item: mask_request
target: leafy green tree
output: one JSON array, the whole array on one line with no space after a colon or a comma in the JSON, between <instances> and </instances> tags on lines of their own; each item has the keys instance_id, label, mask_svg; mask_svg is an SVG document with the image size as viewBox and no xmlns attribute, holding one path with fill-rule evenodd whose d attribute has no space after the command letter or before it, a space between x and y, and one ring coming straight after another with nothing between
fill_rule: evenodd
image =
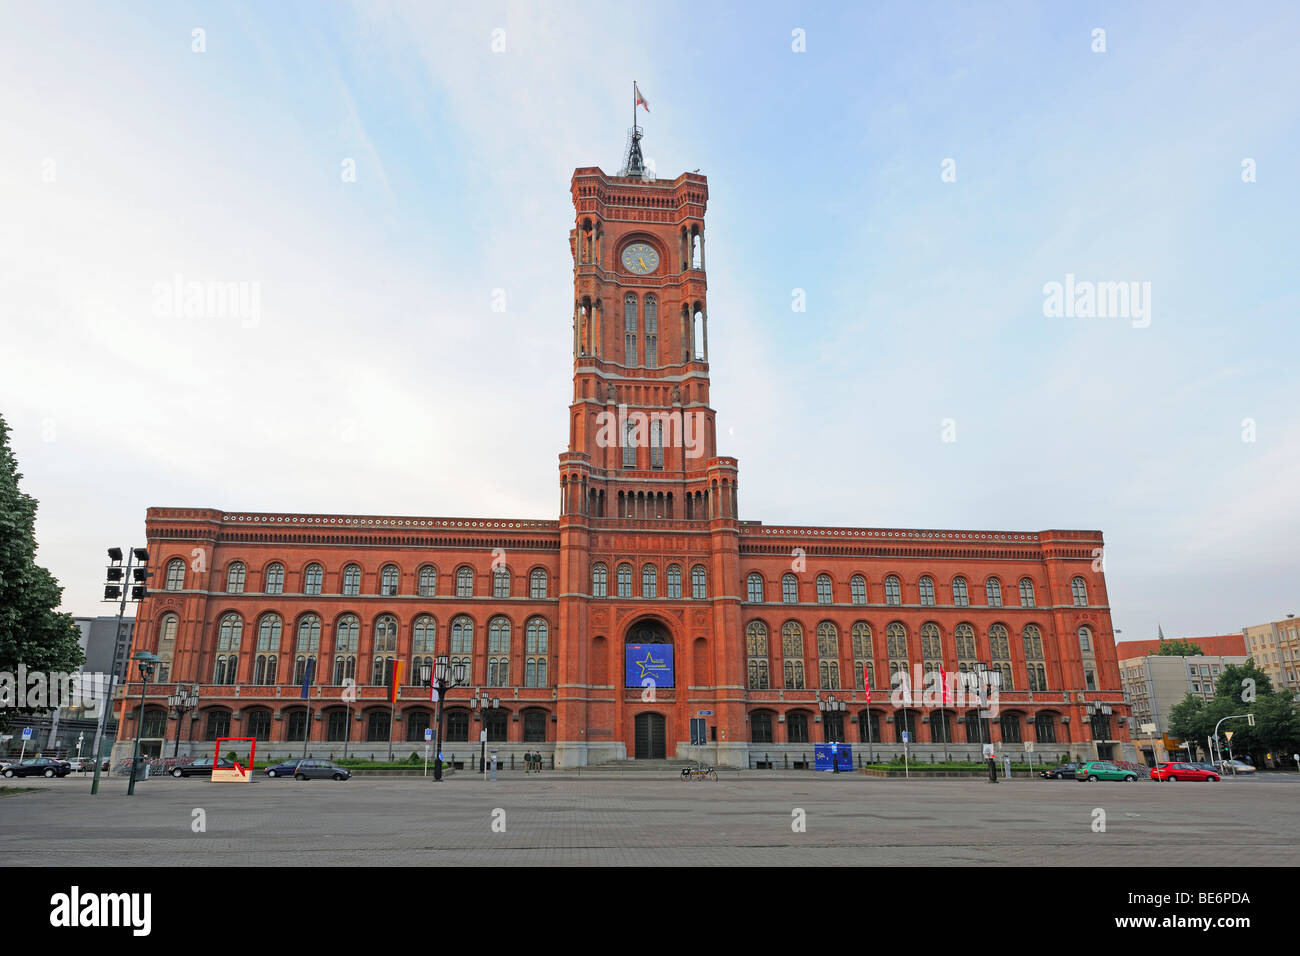
<instances>
[{"instance_id":1,"label":"leafy green tree","mask_svg":"<svg viewBox=\"0 0 1300 956\"><path fill-rule=\"evenodd\" d=\"M1226 665L1218 678L1215 690L1216 698L1226 698L1235 702L1239 707L1244 707L1239 712L1246 712L1244 706L1248 706L1255 698L1270 695L1273 691L1270 678L1254 664L1253 658L1248 658L1243 665Z\"/></svg>"},{"instance_id":2,"label":"leafy green tree","mask_svg":"<svg viewBox=\"0 0 1300 956\"><path fill-rule=\"evenodd\" d=\"M1206 728L1207 710L1205 702L1189 692L1182 701L1175 705L1170 712L1169 729L1171 736L1177 737L1181 741L1198 741L1203 744L1209 732Z\"/></svg>"},{"instance_id":3,"label":"leafy green tree","mask_svg":"<svg viewBox=\"0 0 1300 956\"><path fill-rule=\"evenodd\" d=\"M79 645L80 631L70 614L55 611L61 601L62 589L51 574L35 562L36 543L34 529L38 501L19 490L20 473L9 443L9 427L0 415L0 670L17 675L19 664L25 664L28 672L75 671L85 660ZM0 710L0 730L8 730L11 711Z\"/></svg>"},{"instance_id":4,"label":"leafy green tree","mask_svg":"<svg viewBox=\"0 0 1300 956\"><path fill-rule=\"evenodd\" d=\"M1162 640L1154 653L1158 656L1204 656L1203 649L1190 641L1182 639Z\"/></svg>"},{"instance_id":5,"label":"leafy green tree","mask_svg":"<svg viewBox=\"0 0 1300 956\"><path fill-rule=\"evenodd\" d=\"M1289 692L1281 691L1258 699L1251 709L1256 718L1256 727L1246 729L1251 731L1252 751L1258 754L1271 753L1275 759L1300 752L1300 710Z\"/></svg>"}]
</instances>

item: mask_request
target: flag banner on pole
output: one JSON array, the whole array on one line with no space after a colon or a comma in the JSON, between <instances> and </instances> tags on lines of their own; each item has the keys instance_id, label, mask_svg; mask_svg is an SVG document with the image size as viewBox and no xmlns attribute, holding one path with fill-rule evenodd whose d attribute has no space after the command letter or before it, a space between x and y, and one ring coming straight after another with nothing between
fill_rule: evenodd
<instances>
[{"instance_id":1,"label":"flag banner on pole","mask_svg":"<svg viewBox=\"0 0 1300 956\"><path fill-rule=\"evenodd\" d=\"M868 669L868 665L864 664L863 667L863 679L865 695L865 700L868 705L871 701L870 673Z\"/></svg>"},{"instance_id":2,"label":"flag banner on pole","mask_svg":"<svg viewBox=\"0 0 1300 956\"><path fill-rule=\"evenodd\" d=\"M951 702L948 689L947 678L946 672L941 666L939 671L942 685L942 703L946 706Z\"/></svg>"},{"instance_id":3,"label":"flag banner on pole","mask_svg":"<svg viewBox=\"0 0 1300 956\"><path fill-rule=\"evenodd\" d=\"M310 688L313 682L316 659L313 657L307 659L301 690L301 699L308 699Z\"/></svg>"},{"instance_id":4,"label":"flag banner on pole","mask_svg":"<svg viewBox=\"0 0 1300 956\"><path fill-rule=\"evenodd\" d=\"M391 663L391 684L389 698L392 703L396 703L399 687L403 662L399 659L394 659Z\"/></svg>"},{"instance_id":5,"label":"flag banner on pole","mask_svg":"<svg viewBox=\"0 0 1300 956\"><path fill-rule=\"evenodd\" d=\"M649 111L648 103L640 92L636 82L634 80L634 94L635 98L634 107L638 105L644 107L647 112Z\"/></svg>"}]
</instances>

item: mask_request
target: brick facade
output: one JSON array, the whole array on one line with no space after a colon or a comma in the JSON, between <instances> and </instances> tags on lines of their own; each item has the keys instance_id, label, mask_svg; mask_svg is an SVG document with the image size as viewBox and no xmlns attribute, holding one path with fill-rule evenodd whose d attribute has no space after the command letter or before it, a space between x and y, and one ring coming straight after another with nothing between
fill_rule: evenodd
<instances>
[{"instance_id":1,"label":"brick facade","mask_svg":"<svg viewBox=\"0 0 1300 956\"><path fill-rule=\"evenodd\" d=\"M236 513L205 509L149 508L146 524L154 591L141 608L133 651L150 650L165 658L166 676L146 710L146 736L200 740L229 725L223 736L258 736L272 752L301 748L304 723L313 754L356 752L387 751L389 711L398 752L420 749L433 708L417 679L419 658L467 653L471 684L447 695L448 753L476 751L479 727L465 705L476 690L499 698L502 709L486 722L499 751L543 750L562 768L648 754L690 757L689 719L708 710L705 760L736 766L811 758L813 745L832 738L864 747L868 709L876 754L900 751L898 730L910 726L919 752L978 753L981 736L1018 753L1020 740L1039 740L1039 753L1123 757L1128 734L1104 577L1097 564L1103 537L1096 531L945 531L773 526L739 519L738 461L717 454L714 411L710 405L704 227L708 181L697 173L649 183L584 167L573 174L574 392L568 415L569 447L560 457L561 508L557 521ZM979 662L1005 670L999 716L968 735L967 705L927 706L918 688L911 707L889 693L892 662L958 674ZM627 643L671 645L676 670L672 687L623 686ZM177 682L200 684L201 704L180 728L158 711ZM320 661L308 720L293 677L307 655ZM393 708L377 657L405 661L400 698ZM123 739L134 736L139 683L127 690ZM841 717L821 715L830 694L847 706ZM870 705L860 679L866 662L874 676ZM356 678L355 701L346 699L340 675ZM1000 606L986 597L990 579L1001 588ZM1088 708L1112 711L1093 725Z\"/></svg>"}]
</instances>

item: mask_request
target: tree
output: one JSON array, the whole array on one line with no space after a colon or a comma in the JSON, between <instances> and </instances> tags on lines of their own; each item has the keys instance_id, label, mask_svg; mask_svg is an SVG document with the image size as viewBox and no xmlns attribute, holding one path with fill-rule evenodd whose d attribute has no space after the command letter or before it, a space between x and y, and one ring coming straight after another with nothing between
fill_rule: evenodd
<instances>
[{"instance_id":1,"label":"tree","mask_svg":"<svg viewBox=\"0 0 1300 956\"><path fill-rule=\"evenodd\" d=\"M1271 681L1267 675L1254 664L1253 658L1248 658L1243 665L1226 665L1221 673L1216 684L1216 698L1225 698L1234 701L1239 705L1250 705L1256 698L1266 696L1273 692Z\"/></svg>"},{"instance_id":2,"label":"tree","mask_svg":"<svg viewBox=\"0 0 1300 956\"><path fill-rule=\"evenodd\" d=\"M55 611L61 601L62 589L50 572L35 563L36 546L34 527L38 501L20 490L16 459L9 445L9 426L0 415L0 671L17 675L21 663L30 672L73 672L86 660L79 644L80 632L71 615ZM10 711L0 709L0 730L7 730Z\"/></svg>"},{"instance_id":3,"label":"tree","mask_svg":"<svg viewBox=\"0 0 1300 956\"><path fill-rule=\"evenodd\" d=\"M1194 742L1198 746L1204 742L1209 733L1205 726L1207 718L1205 701L1189 693L1170 710L1169 729L1171 735L1182 741Z\"/></svg>"},{"instance_id":4,"label":"tree","mask_svg":"<svg viewBox=\"0 0 1300 956\"><path fill-rule=\"evenodd\" d=\"M1156 656L1204 656L1204 650L1199 646L1186 639L1177 639L1173 640L1161 640L1155 652Z\"/></svg>"}]
</instances>

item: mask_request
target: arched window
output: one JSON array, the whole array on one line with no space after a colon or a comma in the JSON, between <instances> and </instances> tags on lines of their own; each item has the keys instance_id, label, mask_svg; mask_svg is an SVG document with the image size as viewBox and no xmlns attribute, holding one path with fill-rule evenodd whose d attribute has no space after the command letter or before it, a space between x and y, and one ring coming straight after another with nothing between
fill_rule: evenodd
<instances>
[{"instance_id":1,"label":"arched window","mask_svg":"<svg viewBox=\"0 0 1300 956\"><path fill-rule=\"evenodd\" d=\"M802 629L798 623L790 621L782 625L782 652L784 660L785 689L805 689Z\"/></svg>"},{"instance_id":2,"label":"arched window","mask_svg":"<svg viewBox=\"0 0 1300 956\"><path fill-rule=\"evenodd\" d=\"M360 594L361 580L361 568L355 564L348 564L343 571L343 583L342 592L344 596L356 596Z\"/></svg>"},{"instance_id":3,"label":"arched window","mask_svg":"<svg viewBox=\"0 0 1300 956\"><path fill-rule=\"evenodd\" d=\"M886 629L887 652L889 659L889 667L891 674L900 671L907 675L909 664L906 630L901 622L892 622Z\"/></svg>"},{"instance_id":4,"label":"arched window","mask_svg":"<svg viewBox=\"0 0 1300 956\"><path fill-rule=\"evenodd\" d=\"M1002 607L1002 596L1000 583L998 579L994 578L989 578L986 582L986 601L988 606L993 607Z\"/></svg>"},{"instance_id":5,"label":"arched window","mask_svg":"<svg viewBox=\"0 0 1300 956\"><path fill-rule=\"evenodd\" d=\"M959 665L959 671L967 671L976 659L976 640L974 628L968 623L959 623L954 630L954 634Z\"/></svg>"},{"instance_id":6,"label":"arched window","mask_svg":"<svg viewBox=\"0 0 1300 956\"><path fill-rule=\"evenodd\" d=\"M406 718L406 742L416 742L424 740L424 731L432 726L429 712L424 710L407 711Z\"/></svg>"},{"instance_id":7,"label":"arched window","mask_svg":"<svg viewBox=\"0 0 1300 956\"><path fill-rule=\"evenodd\" d=\"M936 602L934 583L932 579L928 576L922 576L919 581L919 588L920 604L923 606L934 606Z\"/></svg>"},{"instance_id":8,"label":"arched window","mask_svg":"<svg viewBox=\"0 0 1300 956\"><path fill-rule=\"evenodd\" d=\"M890 575L885 580L886 603L889 605L901 605L901 588L898 576Z\"/></svg>"},{"instance_id":9,"label":"arched window","mask_svg":"<svg viewBox=\"0 0 1300 956\"><path fill-rule=\"evenodd\" d=\"M647 564L643 566L641 587L642 593L642 597L651 598L657 597L657 572L655 567L651 564Z\"/></svg>"},{"instance_id":10,"label":"arched window","mask_svg":"<svg viewBox=\"0 0 1300 956\"><path fill-rule=\"evenodd\" d=\"M507 566L502 565L497 567L493 570L493 599L505 599L510 597L511 581L511 572Z\"/></svg>"},{"instance_id":11,"label":"arched window","mask_svg":"<svg viewBox=\"0 0 1300 956\"><path fill-rule=\"evenodd\" d=\"M270 710L254 710L247 714L247 724L243 729L247 735L253 737L259 741L264 741L270 738L272 720Z\"/></svg>"},{"instance_id":12,"label":"arched window","mask_svg":"<svg viewBox=\"0 0 1300 956\"><path fill-rule=\"evenodd\" d=\"M762 603L764 600L764 583L762 575L754 571L747 576L747 600L751 603Z\"/></svg>"},{"instance_id":13,"label":"arched window","mask_svg":"<svg viewBox=\"0 0 1300 956\"><path fill-rule=\"evenodd\" d=\"M807 714L800 712L787 713L786 727L787 741L791 743L807 743L809 738Z\"/></svg>"},{"instance_id":14,"label":"arched window","mask_svg":"<svg viewBox=\"0 0 1300 956\"><path fill-rule=\"evenodd\" d=\"M851 588L851 599L853 604L858 605L866 604L867 600L866 584L865 577L861 575L853 575L850 582Z\"/></svg>"},{"instance_id":15,"label":"arched window","mask_svg":"<svg viewBox=\"0 0 1300 956\"><path fill-rule=\"evenodd\" d=\"M435 619L428 615L421 615L414 621L413 632L412 653L417 654L435 654L437 629Z\"/></svg>"},{"instance_id":16,"label":"arched window","mask_svg":"<svg viewBox=\"0 0 1300 956\"><path fill-rule=\"evenodd\" d=\"M1030 624L1024 627L1022 633L1030 691L1039 692L1047 690L1043 645L1040 629L1036 625Z\"/></svg>"},{"instance_id":17,"label":"arched window","mask_svg":"<svg viewBox=\"0 0 1300 956\"><path fill-rule=\"evenodd\" d=\"M645 312L645 338L646 366L653 368L657 367L657 300L655 295L649 293L646 297L644 308Z\"/></svg>"},{"instance_id":18,"label":"arched window","mask_svg":"<svg viewBox=\"0 0 1300 956\"><path fill-rule=\"evenodd\" d=\"M768 712L753 712L750 716L751 735L750 739L752 743L772 743L774 740L772 732L772 714Z\"/></svg>"},{"instance_id":19,"label":"arched window","mask_svg":"<svg viewBox=\"0 0 1300 956\"><path fill-rule=\"evenodd\" d=\"M964 577L959 576L954 578L952 583L954 600L954 605L960 607L969 606L969 598L967 582Z\"/></svg>"},{"instance_id":20,"label":"arched window","mask_svg":"<svg viewBox=\"0 0 1300 956\"><path fill-rule=\"evenodd\" d=\"M1031 607L1035 606L1035 594L1032 580L1026 577L1019 581L1020 604L1024 607Z\"/></svg>"},{"instance_id":21,"label":"arched window","mask_svg":"<svg viewBox=\"0 0 1300 956\"><path fill-rule=\"evenodd\" d=\"M463 566L457 569L456 576L456 596L461 598L473 596L474 588L474 574L472 569L467 566Z\"/></svg>"},{"instance_id":22,"label":"arched window","mask_svg":"<svg viewBox=\"0 0 1300 956\"><path fill-rule=\"evenodd\" d=\"M420 597L435 597L437 592L437 569L430 565L426 565L419 568L418 581L418 593Z\"/></svg>"},{"instance_id":23,"label":"arched window","mask_svg":"<svg viewBox=\"0 0 1300 956\"><path fill-rule=\"evenodd\" d=\"M393 615L385 614L376 619L374 630L374 652L378 654L395 654L397 649L397 620Z\"/></svg>"},{"instance_id":24,"label":"arched window","mask_svg":"<svg viewBox=\"0 0 1300 956\"><path fill-rule=\"evenodd\" d=\"M1091 629L1085 626L1078 629L1078 634L1079 644L1081 652L1089 656L1093 656L1092 639L1092 634Z\"/></svg>"},{"instance_id":25,"label":"arched window","mask_svg":"<svg viewBox=\"0 0 1300 956\"><path fill-rule=\"evenodd\" d=\"M336 625L335 650L333 686L342 686L345 680L356 680L356 653L358 648L360 629L359 619L354 615L349 614L340 617Z\"/></svg>"},{"instance_id":26,"label":"arched window","mask_svg":"<svg viewBox=\"0 0 1300 956\"><path fill-rule=\"evenodd\" d=\"M546 713L541 711L533 710L526 712L523 716L524 742L546 742Z\"/></svg>"},{"instance_id":27,"label":"arched window","mask_svg":"<svg viewBox=\"0 0 1300 956\"><path fill-rule=\"evenodd\" d=\"M816 579L817 602L820 604L828 604L832 603L832 583L829 575L821 574Z\"/></svg>"},{"instance_id":28,"label":"arched window","mask_svg":"<svg viewBox=\"0 0 1300 956\"><path fill-rule=\"evenodd\" d=\"M632 569L630 564L623 563L619 565L617 569L617 579L618 597L623 598L628 598L632 596Z\"/></svg>"},{"instance_id":29,"label":"arched window","mask_svg":"<svg viewBox=\"0 0 1300 956\"><path fill-rule=\"evenodd\" d=\"M636 468L636 452L639 442L639 427L636 419L630 419L626 424L623 446L622 467L627 468Z\"/></svg>"},{"instance_id":30,"label":"arched window","mask_svg":"<svg viewBox=\"0 0 1300 956\"><path fill-rule=\"evenodd\" d=\"M474 629L473 622L466 616L462 615L455 618L451 623L451 658L450 662L453 668L458 661L464 663L467 675L472 675L472 664Z\"/></svg>"},{"instance_id":31,"label":"arched window","mask_svg":"<svg viewBox=\"0 0 1300 956\"><path fill-rule=\"evenodd\" d=\"M179 591L184 589L185 562L181 558L177 558L170 561L167 566L165 582L165 590L172 591Z\"/></svg>"},{"instance_id":32,"label":"arched window","mask_svg":"<svg viewBox=\"0 0 1300 956\"><path fill-rule=\"evenodd\" d=\"M277 614L264 614L258 624L257 655L255 662L255 671L253 683L257 685L272 685L276 683L278 664L278 655L282 633L282 620Z\"/></svg>"},{"instance_id":33,"label":"arched window","mask_svg":"<svg viewBox=\"0 0 1300 956\"><path fill-rule=\"evenodd\" d=\"M656 418L650 425L649 447L650 451L650 467L654 470L661 470L664 466L664 456L663 423L662 419Z\"/></svg>"},{"instance_id":34,"label":"arched window","mask_svg":"<svg viewBox=\"0 0 1300 956\"><path fill-rule=\"evenodd\" d=\"M246 566L241 562L236 561L231 563L227 569L226 591L229 593L242 593L244 589L246 577Z\"/></svg>"},{"instance_id":35,"label":"arched window","mask_svg":"<svg viewBox=\"0 0 1300 956\"><path fill-rule=\"evenodd\" d=\"M702 565L696 565L691 568L692 598L695 600L703 600L707 598L707 577L705 569Z\"/></svg>"},{"instance_id":36,"label":"arched window","mask_svg":"<svg viewBox=\"0 0 1300 956\"><path fill-rule=\"evenodd\" d=\"M1001 728L1002 742L1010 744L1018 744L1022 742L1021 727L1019 715L1012 713L1003 713L1001 717Z\"/></svg>"},{"instance_id":37,"label":"arched window","mask_svg":"<svg viewBox=\"0 0 1300 956\"><path fill-rule=\"evenodd\" d=\"M851 631L851 637L854 660L855 682L856 686L860 688L874 686L874 659L871 628L864 622L855 622Z\"/></svg>"},{"instance_id":38,"label":"arched window","mask_svg":"<svg viewBox=\"0 0 1300 956\"><path fill-rule=\"evenodd\" d=\"M316 563L311 563L306 568L304 572L304 594L311 595L317 595L321 594L323 575L322 566Z\"/></svg>"},{"instance_id":39,"label":"arched window","mask_svg":"<svg viewBox=\"0 0 1300 956\"><path fill-rule=\"evenodd\" d=\"M265 593L278 595L283 593L284 578L284 565L278 562L274 562L267 566L265 577Z\"/></svg>"},{"instance_id":40,"label":"arched window","mask_svg":"<svg viewBox=\"0 0 1300 956\"><path fill-rule=\"evenodd\" d=\"M231 685L235 684L238 665L238 658L242 637L243 620L237 613L229 613L222 616L219 622L217 647L218 657L213 683L218 684Z\"/></svg>"},{"instance_id":41,"label":"arched window","mask_svg":"<svg viewBox=\"0 0 1300 956\"><path fill-rule=\"evenodd\" d=\"M321 631L321 620L316 614L306 614L299 618L297 625L296 651L294 683L301 684L305 678L308 661L315 660L318 654Z\"/></svg>"},{"instance_id":42,"label":"arched window","mask_svg":"<svg viewBox=\"0 0 1300 956\"><path fill-rule=\"evenodd\" d=\"M548 595L548 578L546 570L539 568L532 570L530 576L530 599L545 599Z\"/></svg>"},{"instance_id":43,"label":"arched window","mask_svg":"<svg viewBox=\"0 0 1300 956\"><path fill-rule=\"evenodd\" d=\"M834 691L840 688L838 630L832 622L821 622L817 628L820 688Z\"/></svg>"},{"instance_id":44,"label":"arched window","mask_svg":"<svg viewBox=\"0 0 1300 956\"><path fill-rule=\"evenodd\" d=\"M603 563L597 563L592 568L592 596L598 598L603 598L607 596L608 573L607 568Z\"/></svg>"},{"instance_id":45,"label":"arched window","mask_svg":"<svg viewBox=\"0 0 1300 956\"><path fill-rule=\"evenodd\" d=\"M1036 739L1038 743L1056 743L1055 726L1051 713L1039 713L1034 717Z\"/></svg>"},{"instance_id":46,"label":"arched window","mask_svg":"<svg viewBox=\"0 0 1300 956\"><path fill-rule=\"evenodd\" d=\"M1088 606L1088 601L1087 586L1084 578L1077 576L1072 579L1071 584L1073 600L1073 606Z\"/></svg>"},{"instance_id":47,"label":"arched window","mask_svg":"<svg viewBox=\"0 0 1300 956\"><path fill-rule=\"evenodd\" d=\"M680 566L676 564L671 564L667 569L667 597L671 599L682 599L682 571Z\"/></svg>"},{"instance_id":48,"label":"arched window","mask_svg":"<svg viewBox=\"0 0 1300 956\"><path fill-rule=\"evenodd\" d=\"M989 644L993 670L1000 673L999 689L1005 691L1014 690L1010 660L1010 649L1008 633L1006 627L1000 624L992 624L989 629Z\"/></svg>"},{"instance_id":49,"label":"arched window","mask_svg":"<svg viewBox=\"0 0 1300 956\"><path fill-rule=\"evenodd\" d=\"M770 689L769 658L769 640L767 625L761 621L751 621L746 628L746 641L749 689L762 690Z\"/></svg>"},{"instance_id":50,"label":"arched window","mask_svg":"<svg viewBox=\"0 0 1300 956\"><path fill-rule=\"evenodd\" d=\"M487 685L491 687L509 687L509 673L511 633L510 621L504 617L498 616L490 620L488 626L488 672Z\"/></svg>"},{"instance_id":51,"label":"arched window","mask_svg":"<svg viewBox=\"0 0 1300 956\"><path fill-rule=\"evenodd\" d=\"M525 687L540 688L547 686L549 653L549 629L546 620L537 616L529 619L526 626L525 665Z\"/></svg>"},{"instance_id":52,"label":"arched window","mask_svg":"<svg viewBox=\"0 0 1300 956\"><path fill-rule=\"evenodd\" d=\"M629 293L624 298L625 340L624 361L626 366L634 366L638 365L637 356L637 302L635 294Z\"/></svg>"},{"instance_id":53,"label":"arched window","mask_svg":"<svg viewBox=\"0 0 1300 956\"><path fill-rule=\"evenodd\" d=\"M400 572L398 566L389 564L382 569L381 576L381 583L380 592L381 596L397 596L399 588Z\"/></svg>"},{"instance_id":54,"label":"arched window","mask_svg":"<svg viewBox=\"0 0 1300 956\"><path fill-rule=\"evenodd\" d=\"M798 603L798 594L797 579L794 574L788 573L782 576L782 601L789 604Z\"/></svg>"},{"instance_id":55,"label":"arched window","mask_svg":"<svg viewBox=\"0 0 1300 956\"><path fill-rule=\"evenodd\" d=\"M937 670L942 661L942 643L940 631L937 625L933 623L927 623L922 626L920 633L921 646L925 671Z\"/></svg>"},{"instance_id":56,"label":"arched window","mask_svg":"<svg viewBox=\"0 0 1300 956\"><path fill-rule=\"evenodd\" d=\"M469 711L461 709L446 711L447 731L446 740L453 742L463 742L468 741L469 727Z\"/></svg>"},{"instance_id":57,"label":"arched window","mask_svg":"<svg viewBox=\"0 0 1300 956\"><path fill-rule=\"evenodd\" d=\"M160 620L158 627L160 644L174 641L178 632L179 620L178 616L173 613L166 613ZM159 654L162 655L162 649Z\"/></svg>"}]
</instances>

